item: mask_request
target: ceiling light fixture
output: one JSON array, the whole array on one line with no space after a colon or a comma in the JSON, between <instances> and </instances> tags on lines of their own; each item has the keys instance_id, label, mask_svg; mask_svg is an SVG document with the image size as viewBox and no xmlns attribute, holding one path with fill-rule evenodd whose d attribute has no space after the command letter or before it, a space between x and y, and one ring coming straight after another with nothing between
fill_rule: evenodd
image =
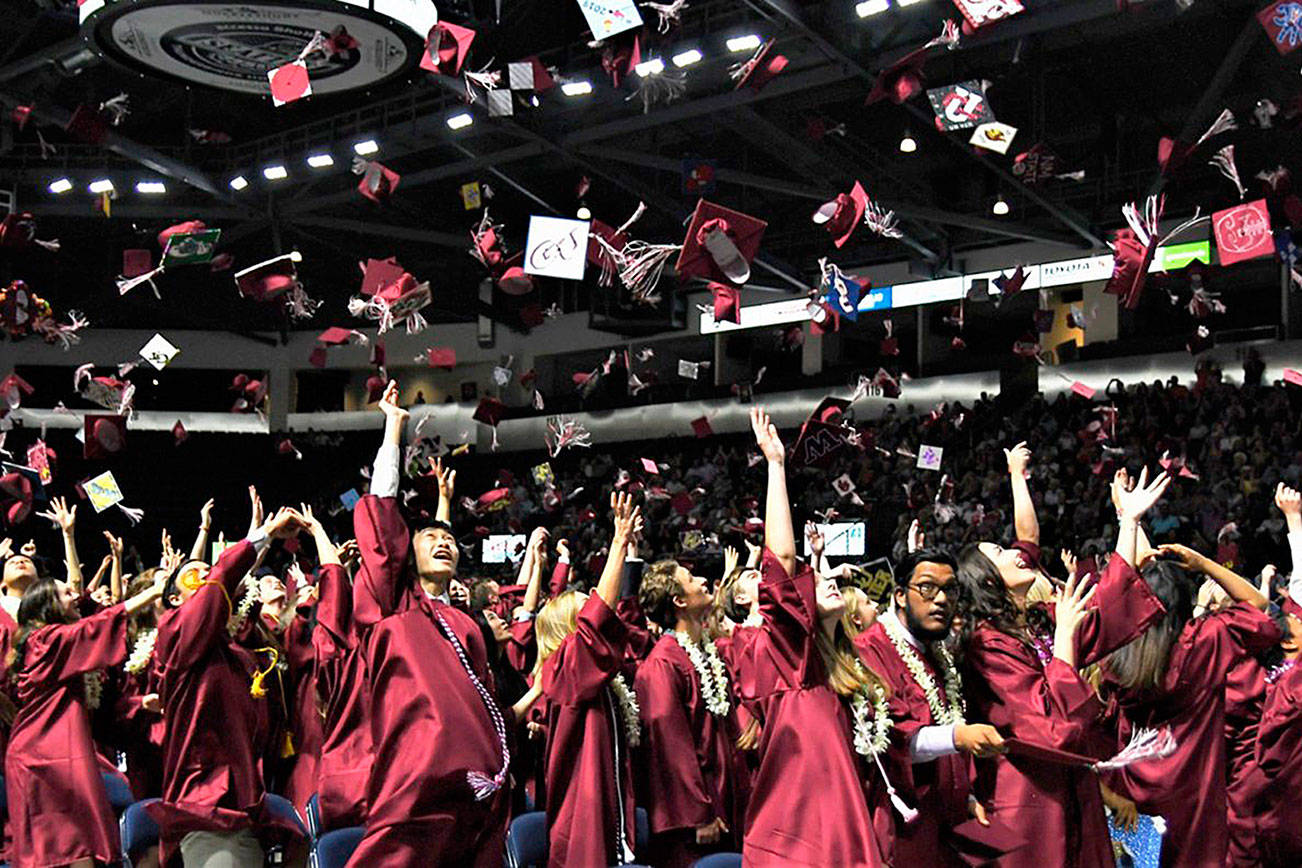
<instances>
[{"instance_id":1,"label":"ceiling light fixture","mask_svg":"<svg viewBox=\"0 0 1302 868\"><path fill-rule=\"evenodd\" d=\"M857 3L855 7L856 14L861 18L865 18L882 13L889 9L889 0L862 0L862 2Z\"/></svg>"},{"instance_id":2,"label":"ceiling light fixture","mask_svg":"<svg viewBox=\"0 0 1302 868\"><path fill-rule=\"evenodd\" d=\"M333 166L334 162L332 155L328 153L320 153L308 156L306 161L309 166L313 168L325 168Z\"/></svg>"},{"instance_id":3,"label":"ceiling light fixture","mask_svg":"<svg viewBox=\"0 0 1302 868\"><path fill-rule=\"evenodd\" d=\"M265 167L262 172L263 176L268 180L282 180L288 177L288 172L284 165L278 164L273 164Z\"/></svg>"},{"instance_id":4,"label":"ceiling light fixture","mask_svg":"<svg viewBox=\"0 0 1302 868\"><path fill-rule=\"evenodd\" d=\"M561 89L564 95L572 97L577 96L587 95L592 93L592 87L591 82L584 80L566 82L562 84Z\"/></svg>"},{"instance_id":5,"label":"ceiling light fixture","mask_svg":"<svg viewBox=\"0 0 1302 868\"><path fill-rule=\"evenodd\" d=\"M580 220L590 220L592 216L590 209L586 205L582 205L577 209L576 218Z\"/></svg>"},{"instance_id":6,"label":"ceiling light fixture","mask_svg":"<svg viewBox=\"0 0 1302 868\"><path fill-rule=\"evenodd\" d=\"M906 7L914 5L918 3L923 2L923 0L896 0L898 6L902 7Z\"/></svg>"},{"instance_id":7,"label":"ceiling light fixture","mask_svg":"<svg viewBox=\"0 0 1302 868\"><path fill-rule=\"evenodd\" d=\"M906 131L899 144L899 150L904 153L914 153L917 149L917 143L910 133Z\"/></svg>"},{"instance_id":8,"label":"ceiling light fixture","mask_svg":"<svg viewBox=\"0 0 1302 868\"><path fill-rule=\"evenodd\" d=\"M233 190L240 191L248 187L248 181L244 176L240 175L230 178L229 185Z\"/></svg>"},{"instance_id":9,"label":"ceiling light fixture","mask_svg":"<svg viewBox=\"0 0 1302 868\"><path fill-rule=\"evenodd\" d=\"M93 194L100 194L112 192L114 189L114 183L109 179L99 179L92 182L89 186L89 191Z\"/></svg>"},{"instance_id":10,"label":"ceiling light fixture","mask_svg":"<svg viewBox=\"0 0 1302 868\"><path fill-rule=\"evenodd\" d=\"M1006 216L1010 211L1010 207L1001 194L992 206L992 213L997 216Z\"/></svg>"},{"instance_id":11,"label":"ceiling light fixture","mask_svg":"<svg viewBox=\"0 0 1302 868\"><path fill-rule=\"evenodd\" d=\"M49 192L55 194L62 194L70 191L73 187L73 183L67 178L63 177L52 182L48 187Z\"/></svg>"},{"instance_id":12,"label":"ceiling light fixture","mask_svg":"<svg viewBox=\"0 0 1302 868\"><path fill-rule=\"evenodd\" d=\"M726 40L726 46L729 51L735 53L746 51L751 51L757 48L761 45L762 41L758 35L752 34L730 38Z\"/></svg>"},{"instance_id":13,"label":"ceiling light fixture","mask_svg":"<svg viewBox=\"0 0 1302 868\"><path fill-rule=\"evenodd\" d=\"M368 156L376 153L379 149L378 143L373 139L365 139L354 144L353 148L356 154L360 156Z\"/></svg>"},{"instance_id":14,"label":"ceiling light fixture","mask_svg":"<svg viewBox=\"0 0 1302 868\"><path fill-rule=\"evenodd\" d=\"M141 181L137 183L135 188L138 193L146 195L159 195L167 193L165 183L158 181Z\"/></svg>"},{"instance_id":15,"label":"ceiling light fixture","mask_svg":"<svg viewBox=\"0 0 1302 868\"><path fill-rule=\"evenodd\" d=\"M646 77L662 73L664 69L663 61L659 58L653 58L637 64L634 68L636 73L641 77Z\"/></svg>"},{"instance_id":16,"label":"ceiling light fixture","mask_svg":"<svg viewBox=\"0 0 1302 868\"><path fill-rule=\"evenodd\" d=\"M672 62L676 67L683 68L701 61L703 57L702 53L697 49L693 48L677 54L672 57Z\"/></svg>"},{"instance_id":17,"label":"ceiling light fixture","mask_svg":"<svg viewBox=\"0 0 1302 868\"><path fill-rule=\"evenodd\" d=\"M462 112L451 116L446 119L446 123L449 128L453 130L458 130L472 125L474 120L472 115L467 112Z\"/></svg>"}]
</instances>

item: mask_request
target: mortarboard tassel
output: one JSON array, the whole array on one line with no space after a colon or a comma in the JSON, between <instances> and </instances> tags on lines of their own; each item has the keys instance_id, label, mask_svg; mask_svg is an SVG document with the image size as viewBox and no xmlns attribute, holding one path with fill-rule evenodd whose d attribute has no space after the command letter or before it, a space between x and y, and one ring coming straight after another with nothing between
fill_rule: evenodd
<instances>
[{"instance_id":1,"label":"mortarboard tassel","mask_svg":"<svg viewBox=\"0 0 1302 868\"><path fill-rule=\"evenodd\" d=\"M624 100L630 101L636 98L641 100L644 114L648 113L651 105L662 103L668 105L685 94L687 76L685 72L665 70L641 76L636 88Z\"/></svg>"},{"instance_id":2,"label":"mortarboard tassel","mask_svg":"<svg viewBox=\"0 0 1302 868\"><path fill-rule=\"evenodd\" d=\"M144 510L140 508L134 508L128 507L119 502L117 506L121 512L125 515L130 522L132 526L138 525L144 516Z\"/></svg>"},{"instance_id":3,"label":"mortarboard tassel","mask_svg":"<svg viewBox=\"0 0 1302 868\"><path fill-rule=\"evenodd\" d=\"M49 344L58 341L61 345L61 349L65 351L69 349L71 345L80 343L81 338L78 331L90 324L78 311L68 311L69 322L65 324L59 323L51 317L41 317L34 322L33 327Z\"/></svg>"},{"instance_id":4,"label":"mortarboard tassel","mask_svg":"<svg viewBox=\"0 0 1302 868\"><path fill-rule=\"evenodd\" d=\"M130 114L129 99L127 93L121 93L116 96L99 104L99 111L108 115L109 122L113 126L118 126Z\"/></svg>"},{"instance_id":5,"label":"mortarboard tassel","mask_svg":"<svg viewBox=\"0 0 1302 868\"><path fill-rule=\"evenodd\" d=\"M1235 160L1233 144L1228 144L1215 153L1209 160L1209 164L1215 166L1220 172L1224 176L1233 183L1242 201L1246 195L1246 190L1241 181Z\"/></svg>"},{"instance_id":6,"label":"mortarboard tassel","mask_svg":"<svg viewBox=\"0 0 1302 868\"><path fill-rule=\"evenodd\" d=\"M311 298L301 284L297 281L285 296L286 308L291 319L296 320L309 319L315 315L318 309L322 306L323 302Z\"/></svg>"},{"instance_id":7,"label":"mortarboard tassel","mask_svg":"<svg viewBox=\"0 0 1302 868\"><path fill-rule=\"evenodd\" d=\"M467 100L472 104L476 101L477 97L471 85L475 85L487 91L499 89L501 81L501 70L490 71L489 67L494 62L490 60L488 65L477 71L467 71L462 74L466 84Z\"/></svg>"},{"instance_id":8,"label":"mortarboard tassel","mask_svg":"<svg viewBox=\"0 0 1302 868\"><path fill-rule=\"evenodd\" d=\"M869 200L865 209L864 223L871 231L880 236L888 238L899 238L903 237L903 232L897 228L897 218L894 212L884 210L875 203Z\"/></svg>"},{"instance_id":9,"label":"mortarboard tassel","mask_svg":"<svg viewBox=\"0 0 1302 868\"><path fill-rule=\"evenodd\" d=\"M156 268L139 275L129 278L120 276L115 280L120 295L124 295L135 287L145 283L149 284L156 297L162 300L157 287L153 282L154 278L163 274L165 270L164 264L160 263Z\"/></svg>"},{"instance_id":10,"label":"mortarboard tassel","mask_svg":"<svg viewBox=\"0 0 1302 868\"><path fill-rule=\"evenodd\" d=\"M1143 761L1168 757L1177 749L1177 742L1168 726L1157 729L1137 728L1126 747L1112 758L1095 763L1090 767L1097 772L1116 770Z\"/></svg>"},{"instance_id":11,"label":"mortarboard tassel","mask_svg":"<svg viewBox=\"0 0 1302 868\"><path fill-rule=\"evenodd\" d=\"M882 776L892 805L899 814L906 824L917 818L918 812L907 804L898 794L886 773L879 756L874 754L873 758Z\"/></svg>"},{"instance_id":12,"label":"mortarboard tassel","mask_svg":"<svg viewBox=\"0 0 1302 868\"><path fill-rule=\"evenodd\" d=\"M570 418L559 416L553 416L547 420L547 433L544 437L545 443L552 458L557 457L562 450L569 447L582 448L591 448L590 436L590 432L575 420Z\"/></svg>"},{"instance_id":13,"label":"mortarboard tassel","mask_svg":"<svg viewBox=\"0 0 1302 868\"><path fill-rule=\"evenodd\" d=\"M249 691L252 698L263 698L267 694L264 684L266 677L274 671L279 661L279 651L270 645L254 650L258 653L270 653L272 662L264 669L260 669L254 674Z\"/></svg>"},{"instance_id":14,"label":"mortarboard tassel","mask_svg":"<svg viewBox=\"0 0 1302 868\"><path fill-rule=\"evenodd\" d=\"M943 45L947 50L953 50L958 47L961 37L961 29L956 21L949 19L944 22L941 34L924 45L924 50Z\"/></svg>"},{"instance_id":15,"label":"mortarboard tassel","mask_svg":"<svg viewBox=\"0 0 1302 868\"><path fill-rule=\"evenodd\" d=\"M627 243L620 253L619 273L621 280L632 296L634 300L649 303L654 303L655 298L652 294L661 277L670 257L682 250L679 244L654 244L635 240Z\"/></svg>"},{"instance_id":16,"label":"mortarboard tassel","mask_svg":"<svg viewBox=\"0 0 1302 868\"><path fill-rule=\"evenodd\" d=\"M1237 122L1232 111L1226 108L1201 137L1194 143L1193 148L1197 147L1210 138L1221 133L1238 129Z\"/></svg>"},{"instance_id":17,"label":"mortarboard tassel","mask_svg":"<svg viewBox=\"0 0 1302 868\"><path fill-rule=\"evenodd\" d=\"M640 4L656 12L659 18L657 30L661 34L666 34L674 24L680 23L681 14L688 6L686 0L674 0L670 3L648 2Z\"/></svg>"}]
</instances>

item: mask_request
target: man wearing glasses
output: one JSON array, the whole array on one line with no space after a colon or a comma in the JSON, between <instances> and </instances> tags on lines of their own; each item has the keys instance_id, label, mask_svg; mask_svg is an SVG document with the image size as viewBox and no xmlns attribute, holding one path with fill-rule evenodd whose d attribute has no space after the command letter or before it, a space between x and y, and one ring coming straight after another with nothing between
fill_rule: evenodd
<instances>
[{"instance_id":1,"label":"man wearing glasses","mask_svg":"<svg viewBox=\"0 0 1302 868\"><path fill-rule=\"evenodd\" d=\"M964 865L956 846L970 852L973 839L982 839L981 828L990 826L983 807L970 793L972 765L967 755L986 758L1003 752L1003 740L992 726L965 722L961 678L944 642L951 629L958 589L955 559L943 551L923 548L907 554L894 570L893 604L854 641L866 665L881 676L891 687L893 711L904 715L895 723L908 744L910 764L889 770L900 796L919 812L909 823L896 815L895 863L903 865Z\"/></svg>"}]
</instances>

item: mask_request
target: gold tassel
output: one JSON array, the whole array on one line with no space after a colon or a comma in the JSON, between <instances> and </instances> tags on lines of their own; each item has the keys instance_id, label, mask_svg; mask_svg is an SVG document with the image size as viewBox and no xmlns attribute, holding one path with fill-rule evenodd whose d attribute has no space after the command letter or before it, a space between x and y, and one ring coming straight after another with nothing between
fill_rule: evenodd
<instances>
[{"instance_id":1,"label":"gold tassel","mask_svg":"<svg viewBox=\"0 0 1302 868\"><path fill-rule=\"evenodd\" d=\"M250 689L250 693L253 698L265 698L266 690L263 685L264 679L276 669L279 659L279 652L272 646L255 649L259 653L270 653L271 661L267 668L258 670L253 677Z\"/></svg>"},{"instance_id":2,"label":"gold tassel","mask_svg":"<svg viewBox=\"0 0 1302 868\"><path fill-rule=\"evenodd\" d=\"M286 730L281 756L283 758L288 758L292 757L297 753L293 742L292 733Z\"/></svg>"}]
</instances>

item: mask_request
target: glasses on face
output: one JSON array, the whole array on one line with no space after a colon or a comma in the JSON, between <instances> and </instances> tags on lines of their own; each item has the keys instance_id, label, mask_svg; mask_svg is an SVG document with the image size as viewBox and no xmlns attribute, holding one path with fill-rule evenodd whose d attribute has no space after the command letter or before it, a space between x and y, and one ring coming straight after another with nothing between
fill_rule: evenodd
<instances>
[{"instance_id":1,"label":"glasses on face","mask_svg":"<svg viewBox=\"0 0 1302 868\"><path fill-rule=\"evenodd\" d=\"M909 588L915 591L926 601L933 601L939 594L944 593L948 599L953 587L952 584L943 585L939 585L929 582L924 582L917 584L910 584Z\"/></svg>"}]
</instances>

